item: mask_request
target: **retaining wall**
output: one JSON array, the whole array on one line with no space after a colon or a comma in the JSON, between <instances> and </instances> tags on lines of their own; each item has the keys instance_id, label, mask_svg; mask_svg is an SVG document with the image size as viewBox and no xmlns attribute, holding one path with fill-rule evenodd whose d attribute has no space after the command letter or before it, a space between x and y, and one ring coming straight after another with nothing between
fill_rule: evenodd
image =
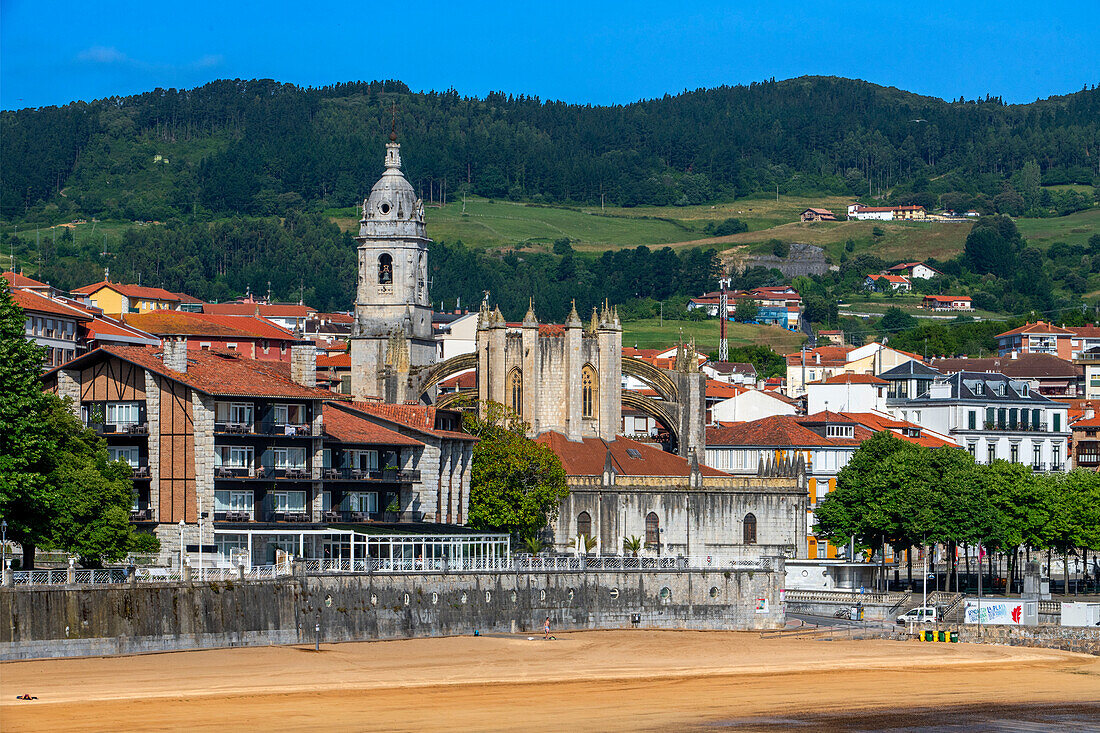
<instances>
[{"instance_id":1,"label":"retaining wall","mask_svg":"<svg viewBox=\"0 0 1100 733\"><path fill-rule=\"evenodd\" d=\"M640 627L655 628L744 630L782 627L784 615L778 594L785 574L779 572L719 571L654 571L372 575L366 574L296 576L267 581L143 584L90 587L0 588L0 660L121 654L205 648L314 642L317 624L324 642L355 641L495 632L541 632L544 618L550 616L553 630L631 627L633 614L640 615ZM766 609L757 609L757 598L766 599Z\"/></svg>"},{"instance_id":2,"label":"retaining wall","mask_svg":"<svg viewBox=\"0 0 1100 733\"><path fill-rule=\"evenodd\" d=\"M1048 625L1028 626L1000 626L988 625L964 624L958 626L960 641L975 643L987 643L1058 649L1100 655L1100 629L1087 627L1068 627Z\"/></svg>"}]
</instances>

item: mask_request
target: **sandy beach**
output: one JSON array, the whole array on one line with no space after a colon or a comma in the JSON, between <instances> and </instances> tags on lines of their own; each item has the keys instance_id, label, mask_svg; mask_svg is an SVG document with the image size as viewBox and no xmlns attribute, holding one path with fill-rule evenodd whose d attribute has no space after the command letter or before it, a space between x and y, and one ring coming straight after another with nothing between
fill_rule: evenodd
<instances>
[{"instance_id":1,"label":"sandy beach","mask_svg":"<svg viewBox=\"0 0 1100 733\"><path fill-rule=\"evenodd\" d=\"M1100 702L1100 659L1059 651L996 646L885 641L825 641L806 638L763 638L757 633L648 631L558 633L555 641L517 637L466 637L323 645L319 654L311 647L270 647L169 653L128 657L13 662L0 665L0 727L5 731L165 730L319 730L497 731L525 729L626 730L705 729L735 721L766 721L794 715L833 716L874 712L904 716L905 710L979 706L1075 704ZM38 697L34 702L15 700L24 692Z\"/></svg>"}]
</instances>

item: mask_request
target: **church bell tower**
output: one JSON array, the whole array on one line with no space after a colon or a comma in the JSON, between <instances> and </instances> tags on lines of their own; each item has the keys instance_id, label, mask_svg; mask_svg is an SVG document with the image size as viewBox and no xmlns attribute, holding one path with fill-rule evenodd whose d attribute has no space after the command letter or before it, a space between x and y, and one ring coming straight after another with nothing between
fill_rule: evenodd
<instances>
[{"instance_id":1,"label":"church bell tower","mask_svg":"<svg viewBox=\"0 0 1100 733\"><path fill-rule=\"evenodd\" d=\"M409 370L435 363L436 349L432 329L432 313L428 289L427 248L430 242L426 235L423 204L401 171L400 147L394 130L386 147L384 172L363 204L358 241L358 281L351 339L351 392L356 399L373 398L395 403L417 398L409 392Z\"/></svg>"}]
</instances>

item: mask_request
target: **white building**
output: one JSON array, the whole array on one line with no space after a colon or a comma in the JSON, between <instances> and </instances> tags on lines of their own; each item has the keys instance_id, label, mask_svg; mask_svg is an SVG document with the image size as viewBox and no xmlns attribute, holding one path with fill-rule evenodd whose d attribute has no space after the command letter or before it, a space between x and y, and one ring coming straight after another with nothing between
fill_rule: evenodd
<instances>
[{"instance_id":1,"label":"white building","mask_svg":"<svg viewBox=\"0 0 1100 733\"><path fill-rule=\"evenodd\" d=\"M799 462L805 465L810 501L807 516L809 558L836 558L838 548L811 534L814 521L813 511L821 500L836 487L837 474L849 461L862 442L878 432L889 430L904 440L928 447L956 447L949 437L879 413L838 413L830 411L803 416L775 416L749 422L707 427L704 465L735 475L753 475L775 469L777 465L790 467Z\"/></svg>"},{"instance_id":2,"label":"white building","mask_svg":"<svg viewBox=\"0 0 1100 733\"><path fill-rule=\"evenodd\" d=\"M901 420L916 423L927 429L949 435L981 463L1003 460L1032 466L1037 471L1068 471L1067 457L1070 434L1068 422L1068 406L1039 394L1026 380L1017 380L995 373L961 372L933 380L925 394L913 398L888 400L890 413Z\"/></svg>"},{"instance_id":3,"label":"white building","mask_svg":"<svg viewBox=\"0 0 1100 733\"><path fill-rule=\"evenodd\" d=\"M710 409L712 422L716 423L753 421L768 417L780 415L794 415L798 412L795 401L779 393L768 391L750 389L714 404Z\"/></svg>"},{"instance_id":4,"label":"white building","mask_svg":"<svg viewBox=\"0 0 1100 733\"><path fill-rule=\"evenodd\" d=\"M478 313L457 314L451 318L442 319L439 317L451 314L435 314L433 318L435 329L435 338L438 346L437 357L440 362L452 357L476 351L476 341L478 318Z\"/></svg>"},{"instance_id":5,"label":"white building","mask_svg":"<svg viewBox=\"0 0 1100 733\"><path fill-rule=\"evenodd\" d=\"M887 407L886 400L887 381L873 375L844 373L836 375L820 381L812 382L806 385L807 413L812 414L828 410L836 412L885 412Z\"/></svg>"}]
</instances>

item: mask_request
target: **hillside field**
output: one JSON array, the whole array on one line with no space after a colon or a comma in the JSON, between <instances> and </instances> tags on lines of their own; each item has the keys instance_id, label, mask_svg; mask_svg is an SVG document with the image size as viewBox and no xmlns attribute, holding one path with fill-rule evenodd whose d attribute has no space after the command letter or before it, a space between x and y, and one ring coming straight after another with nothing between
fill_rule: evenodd
<instances>
[{"instance_id":1,"label":"hillside field","mask_svg":"<svg viewBox=\"0 0 1100 733\"><path fill-rule=\"evenodd\" d=\"M698 321L676 320L664 317L663 322L659 319L648 319L624 322L622 340L623 346L642 348L662 348L674 346L681 337L686 341L694 337L698 350L708 353L717 349L719 341L719 323L717 319ZM791 353L797 350L805 340L805 334L786 330L779 327L736 323L730 322L727 329L727 336L731 347L754 344L767 345L780 354Z\"/></svg>"}]
</instances>

